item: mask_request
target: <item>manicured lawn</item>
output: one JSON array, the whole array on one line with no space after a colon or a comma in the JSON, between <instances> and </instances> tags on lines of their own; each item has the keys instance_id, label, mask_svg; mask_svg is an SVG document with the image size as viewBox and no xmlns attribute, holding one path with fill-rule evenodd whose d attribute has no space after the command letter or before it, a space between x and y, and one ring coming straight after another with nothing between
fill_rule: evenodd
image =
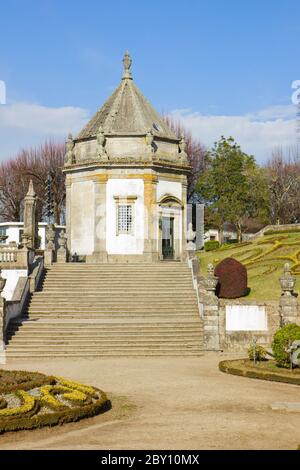
<instances>
[{"instance_id":1,"label":"manicured lawn","mask_svg":"<svg viewBox=\"0 0 300 470\"><path fill-rule=\"evenodd\" d=\"M241 262L246 266L248 274L248 285L251 290L248 297L253 299L262 300L278 300L281 294L279 279L283 272L283 266L287 261L291 265L293 274L297 276L295 291L300 290L300 232L291 232L281 234L264 236L256 239L246 244L240 244L233 245L225 249L221 248L215 251L207 252L202 251L198 253L201 270L205 276L208 263L217 264L225 258L231 257Z\"/></svg>"}]
</instances>

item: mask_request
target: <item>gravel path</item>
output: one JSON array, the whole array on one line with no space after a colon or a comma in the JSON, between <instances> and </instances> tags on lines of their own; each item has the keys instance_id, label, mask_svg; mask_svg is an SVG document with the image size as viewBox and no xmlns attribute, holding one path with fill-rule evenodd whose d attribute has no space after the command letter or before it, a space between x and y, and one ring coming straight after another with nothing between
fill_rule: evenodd
<instances>
[{"instance_id":1,"label":"gravel path","mask_svg":"<svg viewBox=\"0 0 300 470\"><path fill-rule=\"evenodd\" d=\"M60 427L0 435L0 449L203 449L296 449L300 442L300 412L290 412L283 410L271 410L271 404L281 402L300 403L300 386L268 382L226 375L218 371L218 362L228 356L211 353L199 358L110 358L89 360L23 361L12 361L2 368L35 370L56 375L60 375L102 388L111 396L113 406L112 410L100 416Z\"/></svg>"}]
</instances>

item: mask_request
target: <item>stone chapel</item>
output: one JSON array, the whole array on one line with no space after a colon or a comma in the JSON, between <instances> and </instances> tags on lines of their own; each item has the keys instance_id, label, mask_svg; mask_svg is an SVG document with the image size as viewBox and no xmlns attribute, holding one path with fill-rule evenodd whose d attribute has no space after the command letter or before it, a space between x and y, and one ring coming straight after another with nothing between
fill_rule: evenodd
<instances>
[{"instance_id":1,"label":"stone chapel","mask_svg":"<svg viewBox=\"0 0 300 470\"><path fill-rule=\"evenodd\" d=\"M64 171L66 178L66 218L69 254L83 256L87 263L120 262L156 262L162 260L172 260L183 261L186 255L187 183L187 176L190 170L185 149L186 145L183 137L176 136L139 90L132 78L130 55L126 52L123 59L124 68L121 83L100 109L76 137L68 136Z\"/></svg>"}]
</instances>

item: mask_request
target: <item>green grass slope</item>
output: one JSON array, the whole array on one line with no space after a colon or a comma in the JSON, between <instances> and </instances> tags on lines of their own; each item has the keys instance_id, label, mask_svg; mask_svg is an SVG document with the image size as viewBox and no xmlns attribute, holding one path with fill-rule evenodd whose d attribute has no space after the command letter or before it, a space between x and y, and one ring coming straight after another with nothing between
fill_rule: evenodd
<instances>
[{"instance_id":1,"label":"green grass slope","mask_svg":"<svg viewBox=\"0 0 300 470\"><path fill-rule=\"evenodd\" d=\"M248 274L248 285L251 290L249 298L261 300L278 300L281 294L279 279L283 272L283 265L287 262L291 263L292 273L297 277L295 291L300 290L300 232L281 232L281 233L264 236L245 243L222 247L216 250L209 252L198 252L200 262L201 270L204 274L209 263L217 264L225 258L231 257L241 262L246 266Z\"/></svg>"}]
</instances>

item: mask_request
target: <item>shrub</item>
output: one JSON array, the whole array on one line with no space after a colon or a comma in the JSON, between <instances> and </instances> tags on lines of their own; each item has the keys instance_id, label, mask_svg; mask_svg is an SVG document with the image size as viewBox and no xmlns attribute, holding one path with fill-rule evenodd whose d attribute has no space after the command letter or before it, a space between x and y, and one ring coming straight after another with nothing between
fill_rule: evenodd
<instances>
[{"instance_id":1,"label":"shrub","mask_svg":"<svg viewBox=\"0 0 300 470\"><path fill-rule=\"evenodd\" d=\"M256 345L255 348L255 355L254 352L254 348L251 346L249 347L248 352L248 356L251 361L254 361L254 355L256 361L262 361L266 360L267 350L266 352L265 348L260 345Z\"/></svg>"},{"instance_id":2,"label":"shrub","mask_svg":"<svg viewBox=\"0 0 300 470\"><path fill-rule=\"evenodd\" d=\"M215 274L219 279L216 291L217 296L223 298L238 298L246 295L248 291L247 286L247 271L244 265L236 260L232 258L226 258L218 264L215 269Z\"/></svg>"},{"instance_id":3,"label":"shrub","mask_svg":"<svg viewBox=\"0 0 300 470\"><path fill-rule=\"evenodd\" d=\"M281 367L290 367L290 355L286 350L292 342L296 340L300 340L300 326L296 325L295 323L291 323L286 325L278 330L275 334L273 339L272 346L273 353L277 364Z\"/></svg>"},{"instance_id":4,"label":"shrub","mask_svg":"<svg viewBox=\"0 0 300 470\"><path fill-rule=\"evenodd\" d=\"M209 240L211 241L207 241L204 243L204 247L205 251L212 251L218 249L220 247L220 243L218 241L214 240Z\"/></svg>"},{"instance_id":5,"label":"shrub","mask_svg":"<svg viewBox=\"0 0 300 470\"><path fill-rule=\"evenodd\" d=\"M278 230L270 229L266 231L265 231L263 235L266 236L271 235L275 235L285 233L296 233L300 232L300 230L299 228L295 228L293 229L288 229Z\"/></svg>"}]
</instances>

